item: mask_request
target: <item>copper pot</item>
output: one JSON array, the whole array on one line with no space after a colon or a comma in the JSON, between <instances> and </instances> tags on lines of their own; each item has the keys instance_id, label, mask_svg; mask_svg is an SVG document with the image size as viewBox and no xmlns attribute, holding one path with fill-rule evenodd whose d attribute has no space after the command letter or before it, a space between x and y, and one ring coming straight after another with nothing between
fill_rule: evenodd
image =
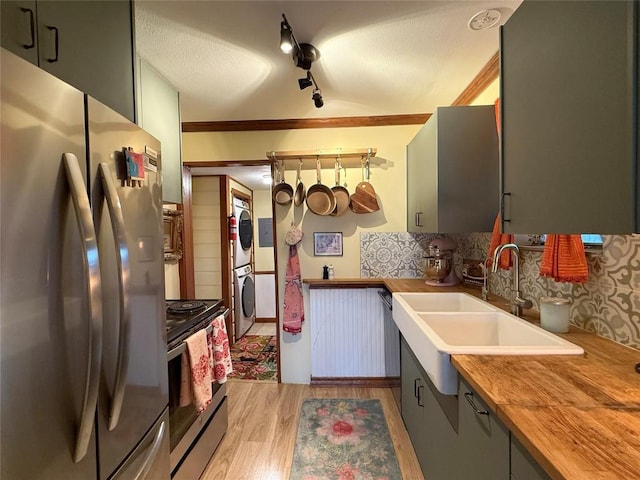
<instances>
[{"instance_id":1,"label":"copper pot","mask_svg":"<svg viewBox=\"0 0 640 480\"><path fill-rule=\"evenodd\" d=\"M320 162L319 157L316 159L317 183L309 188L306 195L306 203L309 210L315 214L325 216L330 214L334 211L336 204L336 199L332 190L321 183Z\"/></svg>"}]
</instances>

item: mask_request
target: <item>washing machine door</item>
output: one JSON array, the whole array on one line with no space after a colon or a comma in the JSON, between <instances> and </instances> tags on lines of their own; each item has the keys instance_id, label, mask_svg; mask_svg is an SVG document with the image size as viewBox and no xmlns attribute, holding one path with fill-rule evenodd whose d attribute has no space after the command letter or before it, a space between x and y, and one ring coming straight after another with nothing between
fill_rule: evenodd
<instances>
[{"instance_id":1,"label":"washing machine door","mask_svg":"<svg viewBox=\"0 0 640 480\"><path fill-rule=\"evenodd\" d=\"M247 276L243 279L242 290L242 295L241 302L243 314L245 318L250 319L254 316L255 308L255 288L254 281L252 276Z\"/></svg>"},{"instance_id":2,"label":"washing machine door","mask_svg":"<svg viewBox=\"0 0 640 480\"><path fill-rule=\"evenodd\" d=\"M242 210L239 217L238 222L238 236L241 246L243 250L249 250L252 245L253 233L253 229L251 217L250 213L246 210Z\"/></svg>"}]
</instances>

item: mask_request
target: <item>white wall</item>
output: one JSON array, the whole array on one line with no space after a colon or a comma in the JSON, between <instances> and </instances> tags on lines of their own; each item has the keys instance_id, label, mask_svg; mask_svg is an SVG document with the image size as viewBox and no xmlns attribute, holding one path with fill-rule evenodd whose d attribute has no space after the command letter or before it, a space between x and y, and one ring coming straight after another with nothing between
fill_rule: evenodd
<instances>
[{"instance_id":1,"label":"white wall","mask_svg":"<svg viewBox=\"0 0 640 480\"><path fill-rule=\"evenodd\" d=\"M272 207L271 194L270 190L254 190L253 197L254 242L255 271L275 271L274 254L274 247L259 247L258 236L258 218L267 218L272 220Z\"/></svg>"},{"instance_id":2,"label":"white wall","mask_svg":"<svg viewBox=\"0 0 640 480\"><path fill-rule=\"evenodd\" d=\"M284 236L293 221L303 230L305 237L299 246L302 278L321 278L323 264L332 263L337 277L359 277L360 253L360 233L368 231L385 232L406 231L406 146L422 125L403 126L336 128L256 132L218 132L184 133L183 138L183 161L188 162L224 160L248 160L265 159L268 151L377 148L377 155L382 161L380 165L372 167L370 181L377 193L381 208L379 212L357 215L350 211L340 217L319 217L307 211L306 207L276 206L276 243L278 251L278 282L281 318L284 293L284 275L289 248L284 243ZM286 383L309 383L311 367L310 328L305 324L302 333L295 335L281 332L281 380ZM344 236L343 257L313 257L313 232L342 232ZM361 180L361 168L348 168L346 179L349 191L353 193L355 187ZM307 188L316 183L315 170L302 170L302 180ZM323 184L334 185L334 173L332 169L323 169L322 174ZM295 168L287 168L286 180L291 184L295 183ZM308 290L305 286L305 311L309 317Z\"/></svg>"},{"instance_id":3,"label":"white wall","mask_svg":"<svg viewBox=\"0 0 640 480\"><path fill-rule=\"evenodd\" d=\"M180 299L180 288L179 265L176 261L175 263L164 263L165 283L165 299Z\"/></svg>"}]
</instances>

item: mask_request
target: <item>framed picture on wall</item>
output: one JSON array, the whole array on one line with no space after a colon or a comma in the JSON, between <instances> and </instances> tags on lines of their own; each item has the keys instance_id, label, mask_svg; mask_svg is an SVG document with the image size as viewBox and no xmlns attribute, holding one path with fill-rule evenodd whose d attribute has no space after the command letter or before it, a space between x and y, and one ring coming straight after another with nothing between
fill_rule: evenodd
<instances>
[{"instance_id":1,"label":"framed picture on wall","mask_svg":"<svg viewBox=\"0 0 640 480\"><path fill-rule=\"evenodd\" d=\"M314 256L343 256L343 236L341 232L314 232Z\"/></svg>"},{"instance_id":2,"label":"framed picture on wall","mask_svg":"<svg viewBox=\"0 0 640 480\"><path fill-rule=\"evenodd\" d=\"M163 234L164 256L165 262L174 262L179 261L182 257L182 242L183 220L183 212L177 210L163 209Z\"/></svg>"}]
</instances>

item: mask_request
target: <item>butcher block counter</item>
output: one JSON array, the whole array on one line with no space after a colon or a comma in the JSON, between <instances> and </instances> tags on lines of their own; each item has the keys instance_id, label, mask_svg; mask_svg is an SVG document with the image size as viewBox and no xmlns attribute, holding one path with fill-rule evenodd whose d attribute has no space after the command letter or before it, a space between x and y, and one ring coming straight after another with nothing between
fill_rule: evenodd
<instances>
[{"instance_id":1,"label":"butcher block counter","mask_svg":"<svg viewBox=\"0 0 640 480\"><path fill-rule=\"evenodd\" d=\"M458 371L476 391L553 479L582 480L623 480L640 479L640 375L635 370L635 365L640 362L640 352L572 326L569 333L558 335L583 348L586 354L579 356L542 356L452 355L450 359ZM425 292L462 291L480 297L480 290L462 285L455 287L434 287L425 285L421 279L361 279L305 280L310 288L348 288L385 287L391 292ZM509 306L505 299L490 294L490 303L509 311ZM524 318L534 323L539 323L538 311L525 311Z\"/></svg>"}]
</instances>

